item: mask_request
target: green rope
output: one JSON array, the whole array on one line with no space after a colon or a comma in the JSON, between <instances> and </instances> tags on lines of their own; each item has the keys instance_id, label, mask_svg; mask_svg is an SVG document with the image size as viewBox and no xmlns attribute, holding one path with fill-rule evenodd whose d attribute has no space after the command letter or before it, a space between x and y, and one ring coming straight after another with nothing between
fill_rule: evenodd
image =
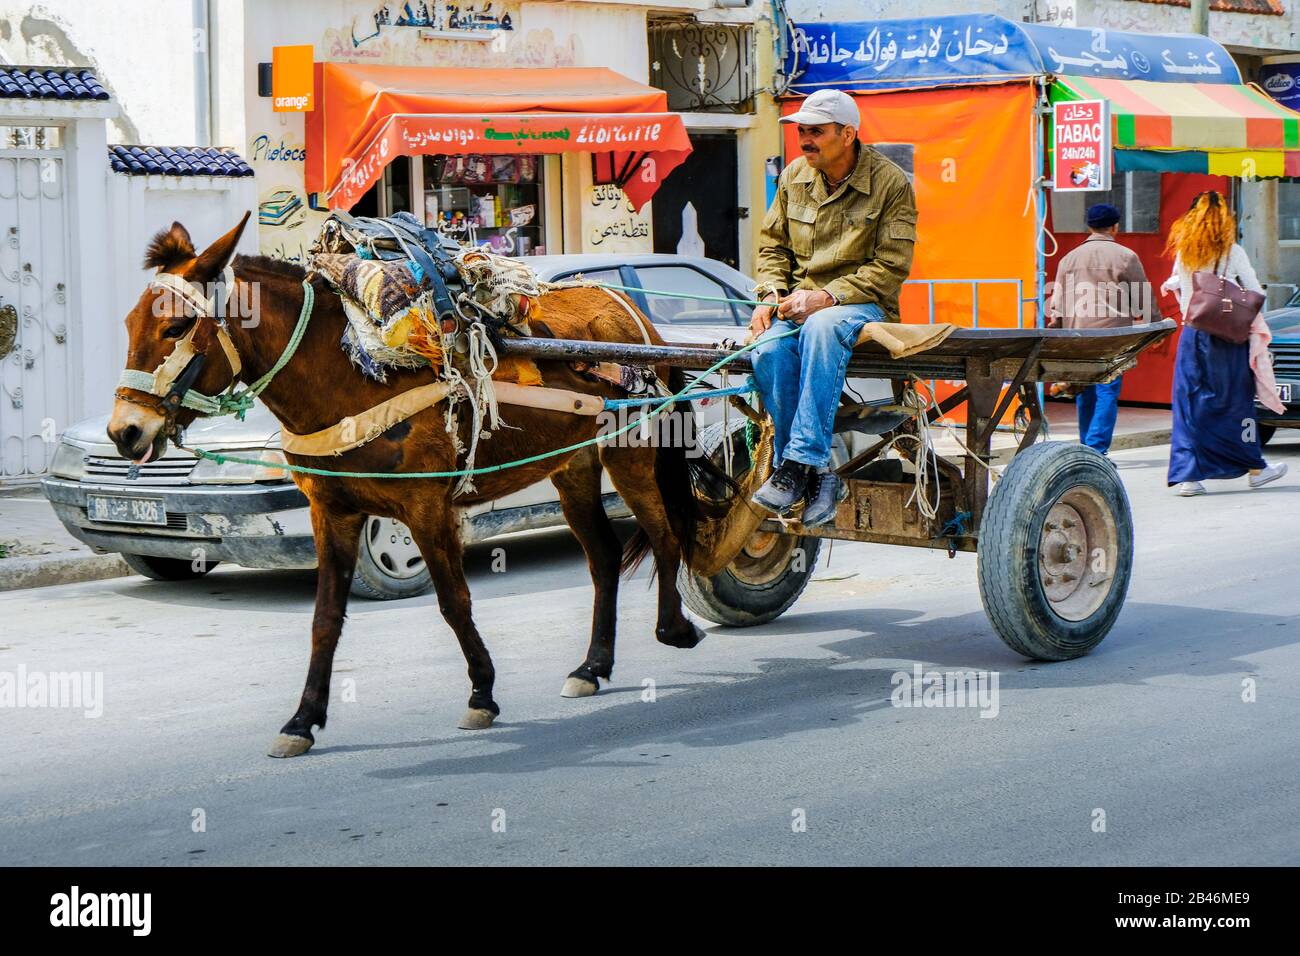
<instances>
[{"instance_id":1,"label":"green rope","mask_svg":"<svg viewBox=\"0 0 1300 956\"><path fill-rule=\"evenodd\" d=\"M730 303L753 306L770 306L775 307L776 303L716 296L701 295L693 293L683 293L651 290L640 287L631 287L583 279L582 282L597 287L632 293L640 293L650 296L681 298L704 301Z\"/></svg>"},{"instance_id":2,"label":"green rope","mask_svg":"<svg viewBox=\"0 0 1300 956\"><path fill-rule=\"evenodd\" d=\"M243 421L246 413L253 405L255 400L269 385L273 379L292 359L303 339L314 307L314 289L309 280L305 278L302 283L304 294L304 298L297 323L283 352L270 370L240 392L234 392L233 385L231 391L216 397L215 401L220 409L217 414L235 414L239 420Z\"/></svg>"},{"instance_id":3,"label":"green rope","mask_svg":"<svg viewBox=\"0 0 1300 956\"><path fill-rule=\"evenodd\" d=\"M645 423L682 398L704 378L731 362L741 355L757 347L760 341L756 341L719 360L684 388L665 399L651 411L643 414L635 421L607 435L599 436L547 452L496 465L479 468L448 471L403 473L338 471L217 453L197 448L188 449L193 455L222 464L227 462L268 467L296 473L319 476L364 479L427 479L454 478L499 472L572 452L613 439ZM801 330L795 329L765 336L771 340L797 334Z\"/></svg>"}]
</instances>

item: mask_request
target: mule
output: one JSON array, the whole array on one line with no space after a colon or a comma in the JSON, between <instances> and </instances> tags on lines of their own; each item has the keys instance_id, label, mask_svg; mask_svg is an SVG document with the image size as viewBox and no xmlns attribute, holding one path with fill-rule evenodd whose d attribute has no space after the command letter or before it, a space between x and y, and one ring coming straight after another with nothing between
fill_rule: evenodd
<instances>
[{"instance_id":1,"label":"mule","mask_svg":"<svg viewBox=\"0 0 1300 956\"><path fill-rule=\"evenodd\" d=\"M692 548L696 515L692 470L701 466L681 442L672 447L625 447L603 443L475 478L475 490L453 497L455 479L364 479L292 473L308 500L318 560L310 659L300 703L271 746L270 756L289 757L307 752L315 742L313 731L326 726L333 657L342 631L362 527L370 515L396 518L407 525L428 566L441 615L457 637L467 663L471 690L461 729L485 729L499 716L492 660L473 618L456 509L508 495L546 478L554 484L566 520L585 552L595 592L587 656L563 683L564 697L588 697L613 675L619 577L651 553L658 586L656 639L675 648L693 648L704 635L684 614L677 586L678 568ZM326 428L411 388L436 381L434 369L391 370L384 384L362 375L338 345L347 320L340 300L324 281L293 264L259 256L234 255L249 215L200 253L180 222L152 238L144 265L203 289L234 271L226 302L260 302L256 323L223 318L195 306L204 299L173 295L151 284L127 316L127 368L153 373L187 335L194 351L205 357L185 370L188 388L213 397L238 381L249 383L268 372L284 352L304 303L304 280L314 290L314 309L297 351L259 397L288 432L304 435ZM287 454L289 463L341 471L381 473L451 471L461 467L441 402L394 426L369 443L328 459ZM508 425L479 440L476 468L532 457L595 437L598 418L521 406L501 406ZM535 332L563 338L643 342L643 330L623 305L600 288L579 287L543 294ZM197 414L143 390L119 387L108 431L120 454L136 462L158 458ZM616 387L584 377L566 362L538 362L543 385L616 398ZM640 526L622 547L600 499L602 467ZM461 448L470 447L470 414L457 416ZM657 369L675 392L682 384L680 369ZM236 373L225 345L217 347L223 327L242 367ZM642 315L641 324L653 344L663 341ZM241 286L256 283L256 300Z\"/></svg>"}]
</instances>

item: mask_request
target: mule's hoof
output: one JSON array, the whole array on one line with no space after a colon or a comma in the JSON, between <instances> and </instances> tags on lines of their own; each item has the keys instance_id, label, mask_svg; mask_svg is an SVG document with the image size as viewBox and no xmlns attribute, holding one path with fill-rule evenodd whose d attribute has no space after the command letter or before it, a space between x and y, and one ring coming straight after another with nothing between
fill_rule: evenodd
<instances>
[{"instance_id":1,"label":"mule's hoof","mask_svg":"<svg viewBox=\"0 0 1300 956\"><path fill-rule=\"evenodd\" d=\"M497 715L490 710L477 708L468 708L458 725L459 729L472 730L487 729L492 725Z\"/></svg>"},{"instance_id":2,"label":"mule's hoof","mask_svg":"<svg viewBox=\"0 0 1300 956\"><path fill-rule=\"evenodd\" d=\"M598 683L586 680L582 678L570 676L566 679L561 692L562 698L581 698L593 696L598 692Z\"/></svg>"},{"instance_id":3,"label":"mule's hoof","mask_svg":"<svg viewBox=\"0 0 1300 956\"><path fill-rule=\"evenodd\" d=\"M701 629L692 623L688 622L686 628L670 632L662 629L656 629L656 639L663 644L684 649L691 649L698 645L706 635Z\"/></svg>"},{"instance_id":4,"label":"mule's hoof","mask_svg":"<svg viewBox=\"0 0 1300 956\"><path fill-rule=\"evenodd\" d=\"M306 737L281 733L276 737L268 751L269 756L275 758L286 758L298 756L308 751L314 745L314 740Z\"/></svg>"}]
</instances>

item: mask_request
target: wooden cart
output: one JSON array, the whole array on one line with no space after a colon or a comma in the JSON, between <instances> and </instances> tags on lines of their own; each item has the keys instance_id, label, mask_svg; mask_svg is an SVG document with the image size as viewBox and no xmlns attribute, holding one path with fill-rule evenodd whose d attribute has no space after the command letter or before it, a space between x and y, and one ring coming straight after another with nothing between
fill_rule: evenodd
<instances>
[{"instance_id":1,"label":"wooden cart","mask_svg":"<svg viewBox=\"0 0 1300 956\"><path fill-rule=\"evenodd\" d=\"M807 530L795 520L756 519L723 567L682 568L681 586L688 607L720 625L745 626L770 622L791 606L812 577L822 538L830 538L977 553L980 590L985 609L998 634L1011 648L1032 659L1065 660L1086 654L1106 636L1123 605L1132 567L1132 518L1127 495L1112 462L1092 449L1075 443L1036 442L1041 424L1038 381L1093 384L1110 380L1134 365L1140 352L1173 334L1176 324L1169 320L1132 328L1089 330L960 328L935 348L898 360L873 342L857 348L847 375L894 380L895 405L887 409L842 400L835 429L871 435L867 448L836 466L847 490L833 523ZM729 352L712 346L644 346L536 339L511 340L506 351L535 358L671 365L706 370ZM719 421L702 432L699 444L746 487L754 488L769 466L746 418L736 415L725 430ZM920 508L915 481L916 441L897 439L947 415L965 403L964 449L952 458L933 455L930 508ZM995 478L990 446L995 430L1017 397L1028 419L1014 456ZM918 379L965 382L958 391L922 412L902 413ZM904 453L911 466L879 458L890 446ZM748 353L727 366L732 371L748 371Z\"/></svg>"}]
</instances>

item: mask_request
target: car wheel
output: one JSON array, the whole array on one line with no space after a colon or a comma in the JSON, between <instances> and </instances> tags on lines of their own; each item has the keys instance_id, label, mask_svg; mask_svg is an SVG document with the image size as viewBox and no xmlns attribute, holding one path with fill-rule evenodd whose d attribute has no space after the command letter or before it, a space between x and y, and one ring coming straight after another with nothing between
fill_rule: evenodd
<instances>
[{"instance_id":1,"label":"car wheel","mask_svg":"<svg viewBox=\"0 0 1300 956\"><path fill-rule=\"evenodd\" d=\"M426 593L431 587L430 573L409 529L396 519L372 516L367 519L363 528L356 567L351 586L352 594L373 600L391 600L413 597Z\"/></svg>"},{"instance_id":2,"label":"car wheel","mask_svg":"<svg viewBox=\"0 0 1300 956\"><path fill-rule=\"evenodd\" d=\"M1259 442L1261 447L1266 446L1274 436L1276 432L1276 425L1260 424L1258 427L1258 434Z\"/></svg>"},{"instance_id":3,"label":"car wheel","mask_svg":"<svg viewBox=\"0 0 1300 956\"><path fill-rule=\"evenodd\" d=\"M151 579L161 581L176 581L197 579L210 572L220 562L214 561L197 562L201 570L195 568L196 562L180 559L125 553L121 555L126 564L135 572Z\"/></svg>"}]
</instances>

